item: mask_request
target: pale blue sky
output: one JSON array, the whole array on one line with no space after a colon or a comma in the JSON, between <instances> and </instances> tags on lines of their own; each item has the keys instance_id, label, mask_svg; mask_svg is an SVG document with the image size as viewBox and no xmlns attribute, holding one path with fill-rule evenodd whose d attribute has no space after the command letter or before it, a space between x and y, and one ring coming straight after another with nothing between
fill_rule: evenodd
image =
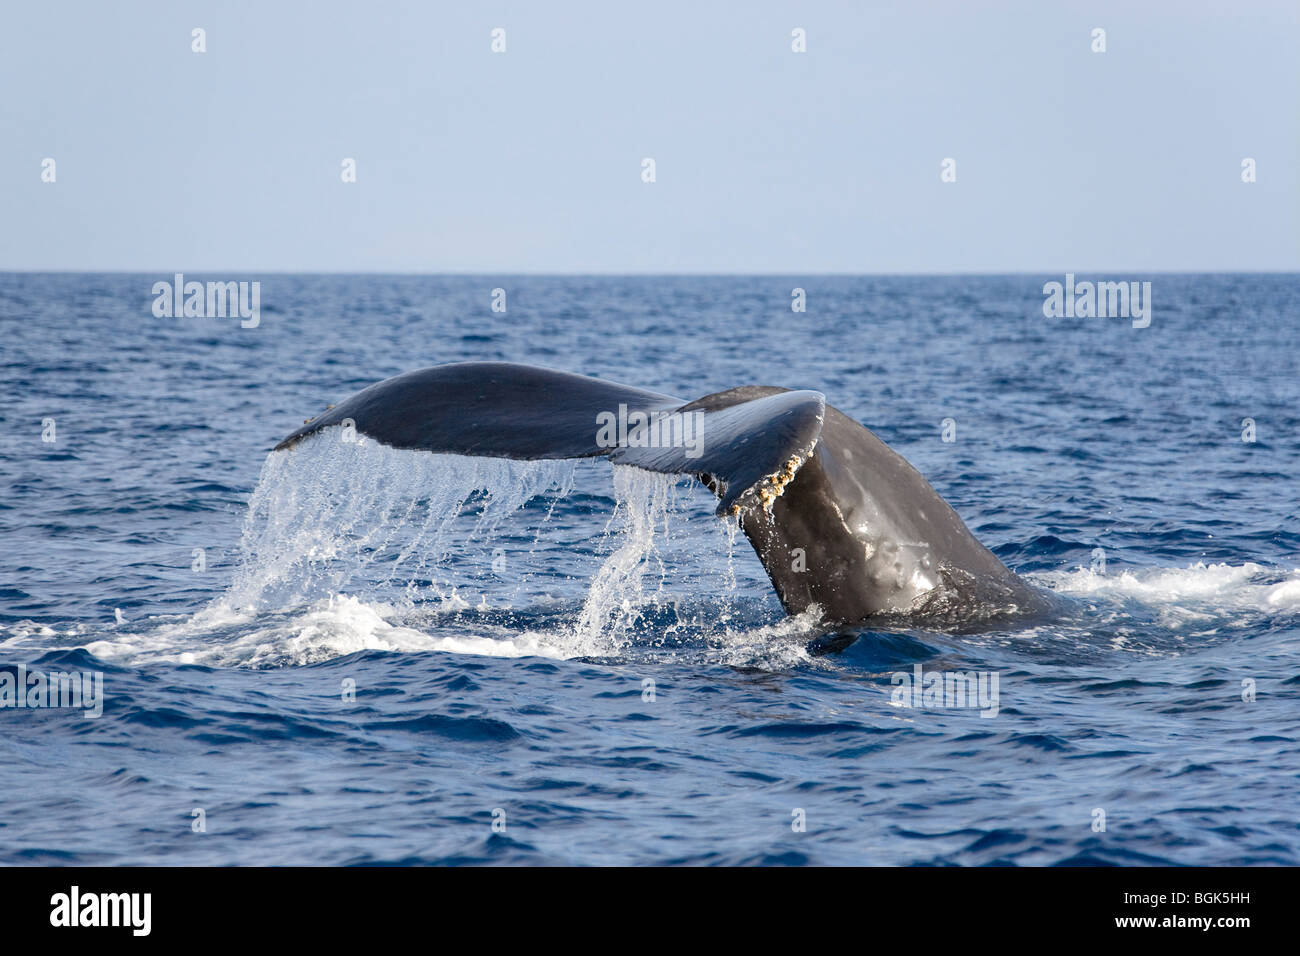
<instances>
[{"instance_id":1,"label":"pale blue sky","mask_svg":"<svg viewBox=\"0 0 1300 956\"><path fill-rule=\"evenodd\" d=\"M639 272L878 272L1282 270L1300 269L1300 2L1124 2L654 3L45 2L4 4L0 17L0 269L188 271ZM340 182L342 158L357 158L358 183ZM491 28L507 29L507 53L490 52ZM790 52L792 28L807 29L808 53ZM1240 182L1242 158L1257 159L1258 183ZM192 27L207 29L207 53L190 52ZM1090 52L1092 28L1107 29L1107 53ZM944 157L957 159L957 183L939 182ZM40 182L42 158L57 160L57 183ZM641 159L656 159L657 183L641 183Z\"/></svg>"}]
</instances>

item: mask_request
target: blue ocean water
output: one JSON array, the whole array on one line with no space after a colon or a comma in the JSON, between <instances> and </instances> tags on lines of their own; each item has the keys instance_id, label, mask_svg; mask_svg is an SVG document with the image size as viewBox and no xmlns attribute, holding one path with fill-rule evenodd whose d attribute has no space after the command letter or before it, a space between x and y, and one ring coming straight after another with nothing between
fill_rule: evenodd
<instances>
[{"instance_id":1,"label":"blue ocean water","mask_svg":"<svg viewBox=\"0 0 1300 956\"><path fill-rule=\"evenodd\" d=\"M75 709L0 708L0 861L11 864L748 863L803 864L1300 864L1300 526L1296 506L1300 456L1300 278L1292 275L1155 275L1150 328L1119 319L1045 319L1041 277L572 277L262 276L256 329L232 319L156 319L151 275L1 274L4 400L0 405L0 670L102 671L105 702L96 720ZM746 382L816 388L909 459L1008 565L1066 598L1061 619L972 634L865 631L835 642L782 612L756 556L698 485L592 462L523 464L434 456L319 440L273 456L269 449L306 418L371 382L418 366L488 358L554 366L691 398ZM996 711L899 706L892 675L979 670L999 676ZM793 287L807 290L807 312L790 311ZM507 290L507 312L490 310L496 287Z\"/></svg>"}]
</instances>

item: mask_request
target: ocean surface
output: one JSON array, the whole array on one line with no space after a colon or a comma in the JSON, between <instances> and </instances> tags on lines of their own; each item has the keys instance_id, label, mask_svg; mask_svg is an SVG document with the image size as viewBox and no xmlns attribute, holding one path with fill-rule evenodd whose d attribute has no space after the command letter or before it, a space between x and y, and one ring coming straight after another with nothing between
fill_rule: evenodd
<instances>
[{"instance_id":1,"label":"ocean surface","mask_svg":"<svg viewBox=\"0 0 1300 956\"><path fill-rule=\"evenodd\" d=\"M1045 318L1043 283L1064 277L650 277L186 276L262 282L258 327L229 318L155 318L153 284L171 275L0 274L0 478L0 674L102 673L102 716L74 707L0 707L0 862L7 864L1300 864L1300 276L1154 275L1150 328L1119 318ZM320 439L274 454L271 447L310 416L366 385L411 368L462 360L517 360L580 372L689 398L745 383L815 388L910 460L1008 566L1064 597L1059 619L971 634L907 630L821 635L811 619L786 619L752 548L699 485L594 461L521 463L422 454ZM998 678L997 708L914 706L895 691L920 672L981 672ZM792 288L806 289L807 312L791 311ZM507 312L492 312L493 288L506 290Z\"/></svg>"}]
</instances>

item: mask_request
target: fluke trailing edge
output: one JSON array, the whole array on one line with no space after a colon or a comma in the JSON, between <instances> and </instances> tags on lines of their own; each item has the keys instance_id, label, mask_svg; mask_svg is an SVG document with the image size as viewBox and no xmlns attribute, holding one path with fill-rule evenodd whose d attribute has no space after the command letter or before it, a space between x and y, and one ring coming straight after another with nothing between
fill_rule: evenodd
<instances>
[{"instance_id":1,"label":"fluke trailing edge","mask_svg":"<svg viewBox=\"0 0 1300 956\"><path fill-rule=\"evenodd\" d=\"M409 372L372 385L304 424L275 447L284 450L323 428L351 423L358 432L397 449L530 460L604 456L615 462L662 473L694 475L719 497L718 513L735 515L766 569L788 614L819 606L824 623L834 626L897 618L970 626L991 618L1046 610L1047 596L1020 579L972 536L958 515L910 464L864 427L827 404L821 392L760 386L738 387L686 402L668 395L523 363L455 363Z\"/></svg>"}]
</instances>

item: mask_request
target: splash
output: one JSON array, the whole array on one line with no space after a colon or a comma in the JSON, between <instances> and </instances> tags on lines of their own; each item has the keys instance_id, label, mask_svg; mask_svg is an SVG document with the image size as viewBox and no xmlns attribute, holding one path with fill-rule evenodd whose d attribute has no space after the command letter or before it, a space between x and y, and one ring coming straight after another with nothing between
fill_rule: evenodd
<instances>
[{"instance_id":1,"label":"splash","mask_svg":"<svg viewBox=\"0 0 1300 956\"><path fill-rule=\"evenodd\" d=\"M555 501L567 495L574 484L574 461L527 461L403 452L368 441L344 442L332 429L289 451L269 455L250 501L234 580L222 603L227 607L255 610L293 605L354 589L373 592L400 583L408 604L423 598L447 599L455 591L454 570L473 572L505 558L506 548L494 548L496 534L503 521L536 497L553 490ZM521 543L513 534L508 541L515 548Z\"/></svg>"},{"instance_id":2,"label":"splash","mask_svg":"<svg viewBox=\"0 0 1300 956\"><path fill-rule=\"evenodd\" d=\"M596 574L572 632L575 642L590 654L614 652L627 643L643 616L643 608L647 600L662 597L667 570L656 539L667 539L670 507L675 503L676 478L616 464L613 468L616 502L615 513L605 531L608 537L610 526L618 522L617 545ZM647 596L645 579L657 575L656 590Z\"/></svg>"},{"instance_id":3,"label":"splash","mask_svg":"<svg viewBox=\"0 0 1300 956\"><path fill-rule=\"evenodd\" d=\"M613 467L614 507L601 538L592 543L582 523L553 519L558 503L573 493L578 473L575 461L520 461L399 451L374 443L346 443L328 431L268 457L249 505L236 572L228 591L191 619L97 644L95 652L114 659L147 648L151 657L186 643L188 648L174 658L186 663L264 667L311 663L362 650L445 651L496 656L611 657L668 640L670 635L728 634L738 579L735 568L736 521L684 521L681 511L699 505L682 492L695 481L619 465ZM586 585L579 607L548 593L563 580ZM718 584L719 550L724 549L726 570ZM707 604L689 606L701 592L710 595ZM509 602L523 597L517 618ZM607 475L604 461L590 466ZM539 615L552 621L538 629Z\"/></svg>"},{"instance_id":4,"label":"splash","mask_svg":"<svg viewBox=\"0 0 1300 956\"><path fill-rule=\"evenodd\" d=\"M770 594L765 572L739 536L736 518L712 519L712 499L695 480L613 465L613 508L602 534L593 535L591 516L609 514L608 462L520 461L403 451L369 442L343 442L338 431L327 431L267 458L250 500L236 566L229 588L194 615L156 617L62 634L0 631L0 645L75 641L103 660L264 668L311 664L362 651L445 652L501 657L601 658L662 657L746 667L783 667L807 659L799 639L812 624L783 617L774 601L739 600L739 594ZM578 488L580 478L597 477L601 492Z\"/></svg>"}]
</instances>

